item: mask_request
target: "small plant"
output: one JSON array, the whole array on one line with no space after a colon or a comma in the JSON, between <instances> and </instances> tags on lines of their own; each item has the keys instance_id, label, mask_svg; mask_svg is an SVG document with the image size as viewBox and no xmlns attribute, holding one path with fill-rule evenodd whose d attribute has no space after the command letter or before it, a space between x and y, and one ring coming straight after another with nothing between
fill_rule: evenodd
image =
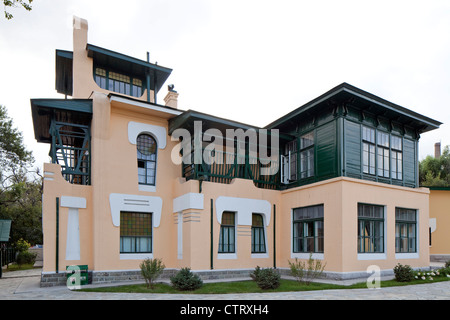
<instances>
[{"instance_id":1,"label":"small plant","mask_svg":"<svg viewBox=\"0 0 450 320\"><path fill-rule=\"evenodd\" d=\"M14 245L17 251L16 262L19 267L19 268L23 265L28 264L33 265L35 262L37 254L36 253L32 253L28 251L31 245L25 240L21 239L17 241Z\"/></svg>"},{"instance_id":2,"label":"small plant","mask_svg":"<svg viewBox=\"0 0 450 320\"><path fill-rule=\"evenodd\" d=\"M275 269L270 268L262 269L258 266L257 266L254 271L254 272L250 274L251 278L255 281L260 288L264 290L269 289L275 289L279 287L280 285L280 276L276 271Z\"/></svg>"},{"instance_id":3,"label":"small plant","mask_svg":"<svg viewBox=\"0 0 450 320\"><path fill-rule=\"evenodd\" d=\"M191 291L195 290L199 288L203 285L203 282L198 275L191 272L190 268L185 267L187 268L182 268L176 275L170 278L170 280L173 286L177 289L183 291Z\"/></svg>"},{"instance_id":4,"label":"small plant","mask_svg":"<svg viewBox=\"0 0 450 320\"><path fill-rule=\"evenodd\" d=\"M449 260L445 262L444 268L450 268L450 260Z\"/></svg>"},{"instance_id":5,"label":"small plant","mask_svg":"<svg viewBox=\"0 0 450 320\"><path fill-rule=\"evenodd\" d=\"M401 282L409 282L413 280L414 278L414 273L412 269L409 265L403 265L399 263L393 269L396 281Z\"/></svg>"},{"instance_id":6,"label":"small plant","mask_svg":"<svg viewBox=\"0 0 450 320\"><path fill-rule=\"evenodd\" d=\"M154 282L161 274L165 268L165 266L162 261L161 259L145 259L140 265L141 273L144 278L148 288L154 289Z\"/></svg>"},{"instance_id":7,"label":"small plant","mask_svg":"<svg viewBox=\"0 0 450 320\"><path fill-rule=\"evenodd\" d=\"M322 274L327 263L323 264L322 265L322 261L318 260L312 258L312 254L310 254L308 261L304 262L305 261L299 261L296 257L294 262L288 261L290 268L291 275L297 279L297 281L301 282L307 285L309 285L314 279L319 278Z\"/></svg>"}]
</instances>

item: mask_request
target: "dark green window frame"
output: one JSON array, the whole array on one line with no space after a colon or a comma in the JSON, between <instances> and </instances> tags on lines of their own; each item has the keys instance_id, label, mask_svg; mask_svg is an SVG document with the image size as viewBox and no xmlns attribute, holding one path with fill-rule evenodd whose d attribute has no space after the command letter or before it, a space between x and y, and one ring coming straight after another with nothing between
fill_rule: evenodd
<instances>
[{"instance_id":1,"label":"dark green window frame","mask_svg":"<svg viewBox=\"0 0 450 320\"><path fill-rule=\"evenodd\" d=\"M358 253L384 253L384 206L367 204L360 204L358 206Z\"/></svg>"},{"instance_id":2,"label":"dark green window frame","mask_svg":"<svg viewBox=\"0 0 450 320\"><path fill-rule=\"evenodd\" d=\"M264 220L262 215L260 214L252 214L252 221L251 236L252 240L251 247L252 248L251 252L254 253L266 253L265 233L264 226Z\"/></svg>"},{"instance_id":3,"label":"dark green window frame","mask_svg":"<svg viewBox=\"0 0 450 320\"><path fill-rule=\"evenodd\" d=\"M157 153L157 149L158 149L156 140L151 135L145 134L140 134L137 138L137 154L138 174L138 178L139 184L155 186L156 182Z\"/></svg>"},{"instance_id":4,"label":"dark green window frame","mask_svg":"<svg viewBox=\"0 0 450 320\"><path fill-rule=\"evenodd\" d=\"M324 253L324 204L293 209L293 253Z\"/></svg>"},{"instance_id":5,"label":"dark green window frame","mask_svg":"<svg viewBox=\"0 0 450 320\"><path fill-rule=\"evenodd\" d=\"M377 131L377 174L379 177L390 178L390 137L389 133L386 133L381 131Z\"/></svg>"},{"instance_id":6,"label":"dark green window frame","mask_svg":"<svg viewBox=\"0 0 450 320\"><path fill-rule=\"evenodd\" d=\"M236 212L230 212L224 211L222 214L221 226L219 238L219 248L218 253L235 253L236 241L236 228L235 224Z\"/></svg>"},{"instance_id":7,"label":"dark green window frame","mask_svg":"<svg viewBox=\"0 0 450 320\"><path fill-rule=\"evenodd\" d=\"M138 98L142 96L144 92L144 82L142 79L134 77L121 73L117 72L101 67L94 67L94 79L97 84L100 88L119 93L125 94L131 96L138 97Z\"/></svg>"},{"instance_id":8,"label":"dark green window frame","mask_svg":"<svg viewBox=\"0 0 450 320\"><path fill-rule=\"evenodd\" d=\"M363 134L362 133L363 147L363 173L372 175L376 175L375 164L376 147L375 142L375 129L364 126L362 126Z\"/></svg>"},{"instance_id":9,"label":"dark green window frame","mask_svg":"<svg viewBox=\"0 0 450 320\"><path fill-rule=\"evenodd\" d=\"M314 131L305 134L300 137L300 178L308 178L314 176L314 154L315 138Z\"/></svg>"},{"instance_id":10,"label":"dark green window frame","mask_svg":"<svg viewBox=\"0 0 450 320\"><path fill-rule=\"evenodd\" d=\"M152 231L152 213L130 212L120 212L120 253L132 254L139 253L152 253L153 242Z\"/></svg>"},{"instance_id":11,"label":"dark green window frame","mask_svg":"<svg viewBox=\"0 0 450 320\"><path fill-rule=\"evenodd\" d=\"M394 135L392 135L391 138L391 175L392 179L399 180L403 180L403 142L402 138Z\"/></svg>"},{"instance_id":12,"label":"dark green window frame","mask_svg":"<svg viewBox=\"0 0 450 320\"><path fill-rule=\"evenodd\" d=\"M400 208L396 208L396 227L395 232L396 236L395 241L395 245L396 253L417 253L417 211L413 209Z\"/></svg>"}]
</instances>

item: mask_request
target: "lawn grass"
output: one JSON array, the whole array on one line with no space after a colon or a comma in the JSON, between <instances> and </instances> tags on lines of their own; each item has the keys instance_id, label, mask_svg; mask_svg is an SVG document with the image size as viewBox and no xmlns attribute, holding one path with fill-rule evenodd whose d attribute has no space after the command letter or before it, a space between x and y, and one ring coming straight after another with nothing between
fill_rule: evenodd
<instances>
[{"instance_id":1,"label":"lawn grass","mask_svg":"<svg viewBox=\"0 0 450 320\"><path fill-rule=\"evenodd\" d=\"M255 281L250 280L246 281L234 281L226 282L206 283L200 288L194 291L180 291L174 288L170 284L164 283L156 283L153 289L147 288L145 284L123 285L80 289L80 291L88 292L145 293L174 294L217 294L240 293L254 293L277 292L307 291L314 290L347 289L363 289L367 288L366 281L348 286L315 282L313 282L308 285L300 283L294 280L281 279L280 285L277 289L263 290L258 287ZM399 282L395 280L391 280L381 281L381 288L386 287L411 285L438 282L441 281L449 281L450 278L441 277L437 277L433 280L414 280L410 282Z\"/></svg>"}]
</instances>

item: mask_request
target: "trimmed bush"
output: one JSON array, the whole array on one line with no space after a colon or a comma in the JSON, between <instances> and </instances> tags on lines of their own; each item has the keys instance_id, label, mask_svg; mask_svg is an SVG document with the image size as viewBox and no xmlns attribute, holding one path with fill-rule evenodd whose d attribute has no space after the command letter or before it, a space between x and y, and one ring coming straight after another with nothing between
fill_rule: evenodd
<instances>
[{"instance_id":1,"label":"trimmed bush","mask_svg":"<svg viewBox=\"0 0 450 320\"><path fill-rule=\"evenodd\" d=\"M393 269L396 281L401 282L409 282L413 280L414 278L414 273L412 269L409 265L403 265L399 263Z\"/></svg>"},{"instance_id":2,"label":"trimmed bush","mask_svg":"<svg viewBox=\"0 0 450 320\"><path fill-rule=\"evenodd\" d=\"M271 289L275 289L279 287L280 285L280 276L276 270L271 268L263 269L262 269L258 266L257 266L252 274L250 274L251 278L255 281L260 288L264 290Z\"/></svg>"},{"instance_id":3,"label":"trimmed bush","mask_svg":"<svg viewBox=\"0 0 450 320\"><path fill-rule=\"evenodd\" d=\"M203 282L198 275L191 272L190 268L185 267L187 268L182 268L176 275L171 277L170 280L173 286L174 287L179 290L184 291L191 291L195 290L199 288L203 285Z\"/></svg>"}]
</instances>

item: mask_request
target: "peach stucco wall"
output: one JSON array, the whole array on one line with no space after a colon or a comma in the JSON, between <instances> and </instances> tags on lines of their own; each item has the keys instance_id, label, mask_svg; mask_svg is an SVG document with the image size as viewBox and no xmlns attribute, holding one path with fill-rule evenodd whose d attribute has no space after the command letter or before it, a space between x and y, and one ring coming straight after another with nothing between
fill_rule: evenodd
<instances>
[{"instance_id":1,"label":"peach stucco wall","mask_svg":"<svg viewBox=\"0 0 450 320\"><path fill-rule=\"evenodd\" d=\"M435 255L450 255L450 236L449 232L450 228L450 190L430 190L430 219L433 220L430 224L432 228L431 239L430 254Z\"/></svg>"}]
</instances>

